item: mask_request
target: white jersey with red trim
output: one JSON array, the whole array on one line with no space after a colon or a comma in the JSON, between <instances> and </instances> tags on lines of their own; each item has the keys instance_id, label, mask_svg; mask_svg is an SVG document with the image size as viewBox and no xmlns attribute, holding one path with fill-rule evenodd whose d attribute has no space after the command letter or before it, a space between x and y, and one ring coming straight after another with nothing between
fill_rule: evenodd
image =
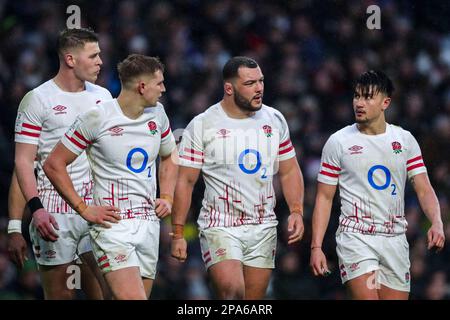
<instances>
[{"instance_id":1,"label":"white jersey with red trim","mask_svg":"<svg viewBox=\"0 0 450 320\"><path fill-rule=\"evenodd\" d=\"M40 198L46 210L53 213L74 213L73 209L63 200L45 175L42 166L51 151L79 114L83 113L95 107L98 102L113 99L108 90L92 83L85 82L86 90L79 92L65 92L58 87L53 80L49 80L26 94L19 105L15 128L15 142L37 145L37 186ZM92 181L87 160L84 155L71 164L67 169L76 190L88 203L91 199L92 187Z\"/></svg>"},{"instance_id":2,"label":"white jersey with red trim","mask_svg":"<svg viewBox=\"0 0 450 320\"><path fill-rule=\"evenodd\" d=\"M206 187L198 222L200 229L205 229L213 227L229 227L250 224L270 223L276 226L277 222L274 210L276 201L272 182L273 176L278 168L278 162L295 157L295 150L290 140L288 127L286 121L280 112L265 105L251 117L243 119L230 118L223 109L219 102L193 119L185 130L179 147L180 165L201 169Z\"/></svg>"},{"instance_id":3,"label":"white jersey with red trim","mask_svg":"<svg viewBox=\"0 0 450 320\"><path fill-rule=\"evenodd\" d=\"M368 135L361 133L355 124L342 129L332 135L325 144L322 155L321 166L318 181L326 184L335 185L339 184L341 203L341 212L338 232L354 232L368 234L397 235L405 232L407 227L404 211L404 194L406 179L426 171L419 145L411 133L397 126L387 124L385 133L376 135Z\"/></svg>"},{"instance_id":4,"label":"white jersey with red trim","mask_svg":"<svg viewBox=\"0 0 450 320\"><path fill-rule=\"evenodd\" d=\"M158 220L154 212L154 205L156 197L156 168L155 161L158 155L167 156L176 148L175 140L171 131L169 121L163 107L159 102L155 107L144 108L144 113L137 119L130 119L124 115L116 99L102 103L96 108L79 116L71 127L61 140L68 149L78 155L85 150L90 163L94 180L94 202L99 205L112 205L120 208L122 217L129 219L135 218L150 220Z\"/></svg>"}]
</instances>

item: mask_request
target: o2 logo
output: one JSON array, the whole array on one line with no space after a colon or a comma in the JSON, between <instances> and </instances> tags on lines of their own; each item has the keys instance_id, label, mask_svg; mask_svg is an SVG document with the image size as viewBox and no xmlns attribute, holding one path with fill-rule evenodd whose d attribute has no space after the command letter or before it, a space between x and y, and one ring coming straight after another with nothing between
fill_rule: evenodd
<instances>
[{"instance_id":1,"label":"o2 logo","mask_svg":"<svg viewBox=\"0 0 450 320\"><path fill-rule=\"evenodd\" d=\"M391 188L392 186L392 191L391 195L397 195L396 190L396 184L392 183L391 185L391 174L390 170L386 167L382 165L375 165L370 168L368 172L368 181L369 183L374 189L379 190L384 190L390 186ZM381 185L376 184L373 178L374 173L379 170L383 171L386 179L385 183Z\"/></svg>"},{"instance_id":2,"label":"o2 logo","mask_svg":"<svg viewBox=\"0 0 450 320\"><path fill-rule=\"evenodd\" d=\"M147 167L149 157L147 153L144 149L140 148L133 148L135 149L131 149L127 156L126 162L127 168L131 171L135 173L139 173L147 169L148 169L148 177L151 177L151 165ZM136 153L141 154L144 158L140 167L133 167L133 162L132 164L133 157Z\"/></svg>"},{"instance_id":3,"label":"o2 logo","mask_svg":"<svg viewBox=\"0 0 450 320\"><path fill-rule=\"evenodd\" d=\"M254 174L259 171L262 165L261 158L259 151L252 149L246 149L239 154L238 163L239 167L244 173L249 174ZM245 161L243 161L252 155L257 158L256 159L256 164L254 168L247 168L245 165ZM262 171L261 177L262 179L266 179L267 177L266 172L267 174L267 169L268 168L264 167L260 170Z\"/></svg>"}]
</instances>

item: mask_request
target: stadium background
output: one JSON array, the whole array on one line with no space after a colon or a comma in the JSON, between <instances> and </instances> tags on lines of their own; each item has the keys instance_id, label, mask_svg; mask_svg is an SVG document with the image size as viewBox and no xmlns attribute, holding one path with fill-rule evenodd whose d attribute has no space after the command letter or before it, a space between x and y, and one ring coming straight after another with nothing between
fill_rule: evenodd
<instances>
[{"instance_id":1,"label":"stadium background","mask_svg":"<svg viewBox=\"0 0 450 320\"><path fill-rule=\"evenodd\" d=\"M259 62L265 76L265 103L280 110L287 118L305 179L305 238L299 245L287 247L284 229L288 212L277 185L278 200L277 211L280 221L276 268L268 292L269 299L346 299L346 293L340 282L336 262L334 232L336 228L339 204L336 200L324 246L333 274L325 279L314 279L309 270L311 219L321 148L331 133L353 122L350 85L355 76L369 68L381 68L393 78L397 90L387 116L389 122L400 125L413 133L421 146L430 177L440 201L446 235L450 240L449 210L450 182L450 10L445 1L240 1L229 0L119 1L18 1L0 0L0 155L0 268L0 299L42 299L42 292L33 259L28 260L25 269L19 272L7 257L7 195L13 164L14 145L13 131L17 106L25 93L53 76L58 68L55 42L58 31L65 27L67 7L72 4L80 5L83 27L90 26L100 35L103 65L98 84L107 87L115 98L120 90L115 65L130 53L135 52L159 56L166 65L165 75L167 91L162 100L174 129L183 128L196 115L222 97L221 70L226 59L235 55L249 55ZM200 185L195 192L187 233L189 237L189 259L184 265L169 257L169 221L162 222L159 267L151 299L213 299L202 263L196 233L195 219L203 192ZM450 247L448 240L443 253L435 254L426 251L426 231L429 225L419 207L414 193L409 187L406 196L406 214L409 225L407 236L410 243L412 286L411 299L450 299ZM381 30L368 30L366 7L376 3L381 9Z\"/></svg>"}]
</instances>

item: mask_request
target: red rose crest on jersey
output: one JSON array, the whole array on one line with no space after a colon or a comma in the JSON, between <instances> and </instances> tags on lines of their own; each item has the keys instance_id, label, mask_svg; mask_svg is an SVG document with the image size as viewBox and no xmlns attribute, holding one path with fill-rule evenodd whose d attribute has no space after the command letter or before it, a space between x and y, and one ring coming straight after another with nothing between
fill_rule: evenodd
<instances>
[{"instance_id":1,"label":"red rose crest on jersey","mask_svg":"<svg viewBox=\"0 0 450 320\"><path fill-rule=\"evenodd\" d=\"M396 141L394 142L392 142L392 148L394 153L397 154L401 153L402 151L402 147L400 143Z\"/></svg>"},{"instance_id":2,"label":"red rose crest on jersey","mask_svg":"<svg viewBox=\"0 0 450 320\"><path fill-rule=\"evenodd\" d=\"M62 105L58 105L54 107L53 106L53 110L56 110L55 115L61 114L65 114L68 112L64 111L68 108Z\"/></svg>"},{"instance_id":3,"label":"red rose crest on jersey","mask_svg":"<svg viewBox=\"0 0 450 320\"><path fill-rule=\"evenodd\" d=\"M267 137L271 137L273 135L272 131L272 127L268 125L265 125L261 128L263 128L264 132Z\"/></svg>"},{"instance_id":4,"label":"red rose crest on jersey","mask_svg":"<svg viewBox=\"0 0 450 320\"><path fill-rule=\"evenodd\" d=\"M154 135L156 134L158 130L157 131L157 126L155 122L153 121L149 121L148 123L148 127L150 131L151 134Z\"/></svg>"}]
</instances>

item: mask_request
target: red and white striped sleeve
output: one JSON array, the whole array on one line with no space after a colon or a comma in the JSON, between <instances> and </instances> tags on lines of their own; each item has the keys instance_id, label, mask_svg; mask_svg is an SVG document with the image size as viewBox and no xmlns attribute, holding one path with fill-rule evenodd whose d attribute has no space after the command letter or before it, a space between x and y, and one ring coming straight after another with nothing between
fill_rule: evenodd
<instances>
[{"instance_id":1,"label":"red and white striped sleeve","mask_svg":"<svg viewBox=\"0 0 450 320\"><path fill-rule=\"evenodd\" d=\"M163 156L167 156L171 154L174 149L176 148L176 144L174 136L171 129L169 120L162 106L161 109L162 111L160 115L161 127L161 143L159 153L159 155Z\"/></svg>"},{"instance_id":2,"label":"red and white striped sleeve","mask_svg":"<svg viewBox=\"0 0 450 320\"><path fill-rule=\"evenodd\" d=\"M92 112L99 112L96 110L90 111L77 117L75 121L64 135L61 140L61 141L69 150L78 155L82 153L84 150L90 146L95 138L95 134L99 129L99 125L96 126L96 128L91 128L88 126L89 122L85 121L89 116Z\"/></svg>"},{"instance_id":3,"label":"red and white striped sleeve","mask_svg":"<svg viewBox=\"0 0 450 320\"><path fill-rule=\"evenodd\" d=\"M204 161L204 154L202 137L203 135L203 128L202 121L195 117L189 124L184 131L179 147L179 157L180 165L190 167L201 169L203 165Z\"/></svg>"},{"instance_id":4,"label":"red and white striped sleeve","mask_svg":"<svg viewBox=\"0 0 450 320\"><path fill-rule=\"evenodd\" d=\"M19 106L15 124L15 142L25 143L37 145L42 131L42 125L45 114L44 106L34 91L29 91L23 98Z\"/></svg>"},{"instance_id":5,"label":"red and white striped sleeve","mask_svg":"<svg viewBox=\"0 0 450 320\"><path fill-rule=\"evenodd\" d=\"M340 148L338 141L332 136L331 136L326 143L323 149L320 168L317 180L320 182L331 185L338 185L339 176L342 170L341 168L339 152Z\"/></svg>"},{"instance_id":6,"label":"red and white striped sleeve","mask_svg":"<svg viewBox=\"0 0 450 320\"><path fill-rule=\"evenodd\" d=\"M291 141L290 136L288 125L283 115L279 112L276 115L280 122L280 142L278 152L278 161L282 161L287 160L296 156L295 148L294 147Z\"/></svg>"},{"instance_id":7,"label":"red and white striped sleeve","mask_svg":"<svg viewBox=\"0 0 450 320\"><path fill-rule=\"evenodd\" d=\"M418 174L422 173L427 172L421 152L420 148L415 138L409 133L409 137L408 141L409 147L407 151L406 170L407 170L408 178L410 178Z\"/></svg>"}]
</instances>

